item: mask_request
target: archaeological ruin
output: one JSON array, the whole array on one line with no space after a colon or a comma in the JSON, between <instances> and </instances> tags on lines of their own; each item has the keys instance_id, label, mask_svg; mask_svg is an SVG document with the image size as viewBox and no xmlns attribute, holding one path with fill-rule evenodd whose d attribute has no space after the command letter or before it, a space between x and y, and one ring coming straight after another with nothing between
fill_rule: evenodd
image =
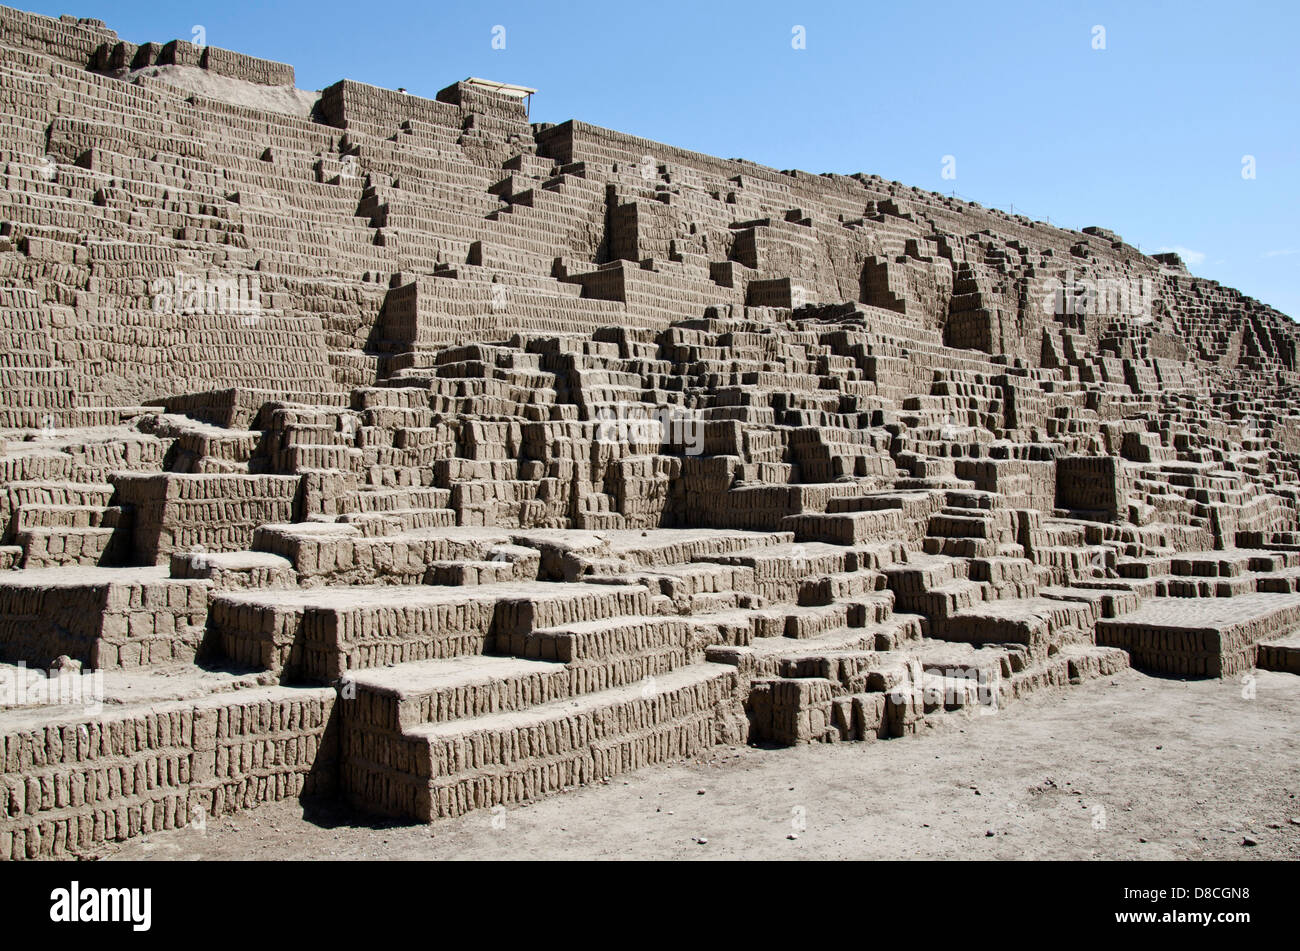
<instances>
[{"instance_id":1,"label":"archaeological ruin","mask_svg":"<svg viewBox=\"0 0 1300 951\"><path fill-rule=\"evenodd\" d=\"M76 857L109 843L284 799L319 796L371 815L418 823L519 803L727 745L893 740L954 716L1015 715L1017 698L1134 668L1165 677L1238 678L1258 668L1300 674L1300 371L1293 320L1233 289L1193 276L1175 254L1146 255L1103 226L1074 231L866 175L809 174L703 155L580 122L530 123L526 87L466 78L429 99L344 79L316 93L295 89L293 67L187 41L127 43L99 21L0 10L0 362L0 858Z\"/></svg>"}]
</instances>

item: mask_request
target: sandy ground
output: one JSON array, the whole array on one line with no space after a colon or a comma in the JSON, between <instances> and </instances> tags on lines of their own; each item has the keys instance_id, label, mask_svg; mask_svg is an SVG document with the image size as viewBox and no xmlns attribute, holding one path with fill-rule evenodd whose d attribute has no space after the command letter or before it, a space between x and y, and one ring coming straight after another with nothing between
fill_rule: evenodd
<instances>
[{"instance_id":1,"label":"sandy ground","mask_svg":"<svg viewBox=\"0 0 1300 951\"><path fill-rule=\"evenodd\" d=\"M108 848L109 859L773 859L995 858L1000 859L1297 859L1300 847L1300 676L1259 672L1253 699L1244 698L1241 680L1182 682L1127 672L1066 691L1034 696L990 717L952 717L941 727L907 739L786 749L720 748L700 762L653 768L526 806L477 813L427 826L389 826L339 810L284 802L208 823L206 831L178 830Z\"/></svg>"}]
</instances>

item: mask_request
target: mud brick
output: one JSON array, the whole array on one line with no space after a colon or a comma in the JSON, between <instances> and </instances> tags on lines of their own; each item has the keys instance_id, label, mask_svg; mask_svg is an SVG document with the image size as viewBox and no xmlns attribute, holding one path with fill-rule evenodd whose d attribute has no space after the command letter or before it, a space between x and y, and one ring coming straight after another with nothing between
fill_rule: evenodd
<instances>
[{"instance_id":1,"label":"mud brick","mask_svg":"<svg viewBox=\"0 0 1300 951\"><path fill-rule=\"evenodd\" d=\"M1134 666L1159 672L1187 676L1229 677L1255 666L1258 643L1293 629L1300 620L1300 602L1294 594L1256 594L1227 599L1213 599L1207 603L1178 598L1148 599L1135 611L1114 620L1103 620L1097 624L1098 644L1122 648L1132 656Z\"/></svg>"},{"instance_id":2,"label":"mud brick","mask_svg":"<svg viewBox=\"0 0 1300 951\"><path fill-rule=\"evenodd\" d=\"M71 659L120 683L99 719L27 697L1 713L0 853L22 858L87 854L97 844L304 793L342 796L362 809L419 821L522 801L750 738L786 744L908 735L929 719L971 714L971 687L987 674L1004 701L1135 667L1182 677L1296 669L1291 633L1300 623L1300 383L1294 322L1234 289L1191 275L1176 254L1143 255L1103 226L1075 232L869 175L811 175L706 155L578 121L531 125L523 88L465 79L427 98L344 80L315 93L295 90L292 66L184 41L128 43L98 20L43 16L0 10L0 176L6 204L0 252L0 675Z\"/></svg>"}]
</instances>

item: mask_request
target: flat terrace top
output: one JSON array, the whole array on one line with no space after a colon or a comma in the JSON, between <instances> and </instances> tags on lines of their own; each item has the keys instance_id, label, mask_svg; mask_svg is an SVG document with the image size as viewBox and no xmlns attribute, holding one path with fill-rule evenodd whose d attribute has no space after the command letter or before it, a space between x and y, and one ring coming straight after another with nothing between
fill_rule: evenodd
<instances>
[{"instance_id":1,"label":"flat terrace top","mask_svg":"<svg viewBox=\"0 0 1300 951\"><path fill-rule=\"evenodd\" d=\"M1137 609L1118 618L1103 620L1100 624L1121 626L1136 625L1182 629L1208 629L1227 628L1265 618L1287 610L1300 611L1300 595L1279 593L1257 593L1228 598L1148 598Z\"/></svg>"},{"instance_id":2,"label":"flat terrace top","mask_svg":"<svg viewBox=\"0 0 1300 951\"><path fill-rule=\"evenodd\" d=\"M573 583L565 582L506 582L494 584L466 586L346 586L303 589L273 589L222 593L213 599L239 604L272 605L291 609L320 608L330 610L346 610L438 604L455 604L483 601L492 602L515 599L564 599L590 595L633 593L648 590L642 585Z\"/></svg>"},{"instance_id":3,"label":"flat terrace top","mask_svg":"<svg viewBox=\"0 0 1300 951\"><path fill-rule=\"evenodd\" d=\"M480 529L479 532L506 532L522 543L534 540L563 546L578 550L603 547L612 553L631 553L692 543L711 544L720 547L753 547L791 541L794 534L787 532L753 531L726 529L697 528L669 528L665 529L603 529L599 530L579 529ZM463 528L441 528L428 531L442 535L464 532Z\"/></svg>"},{"instance_id":4,"label":"flat terrace top","mask_svg":"<svg viewBox=\"0 0 1300 951\"><path fill-rule=\"evenodd\" d=\"M128 584L154 584L171 580L168 566L113 568L90 566L61 566L55 567L7 571L0 574L0 587L62 588L103 586L111 583ZM186 583L189 579L178 579L178 583Z\"/></svg>"},{"instance_id":5,"label":"flat terrace top","mask_svg":"<svg viewBox=\"0 0 1300 951\"><path fill-rule=\"evenodd\" d=\"M551 673L564 667L560 662L485 655L468 655L443 659L403 663L395 667L363 669L348 672L348 678L359 685L394 692L400 696L411 693L424 693L448 686L466 686L480 684L491 684L511 677L522 677L537 673Z\"/></svg>"},{"instance_id":6,"label":"flat terrace top","mask_svg":"<svg viewBox=\"0 0 1300 951\"><path fill-rule=\"evenodd\" d=\"M720 542L724 541L743 542L750 545L764 542L774 544L792 539L792 533L715 529L688 529L654 529L646 530L624 529L599 532L615 551L632 550L692 542Z\"/></svg>"},{"instance_id":7,"label":"flat terrace top","mask_svg":"<svg viewBox=\"0 0 1300 951\"><path fill-rule=\"evenodd\" d=\"M187 664L149 668L72 671L59 675L21 665L0 664L0 732L42 726L54 720L81 719L120 712L127 713L140 708L176 701L190 701L214 695L250 690L273 685L273 675L262 673L242 673L220 670L207 670Z\"/></svg>"}]
</instances>

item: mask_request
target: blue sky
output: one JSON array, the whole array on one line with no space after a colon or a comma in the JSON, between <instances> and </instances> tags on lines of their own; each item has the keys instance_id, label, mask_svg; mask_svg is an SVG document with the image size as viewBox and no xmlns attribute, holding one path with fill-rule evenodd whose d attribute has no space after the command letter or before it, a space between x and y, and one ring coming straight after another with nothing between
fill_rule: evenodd
<instances>
[{"instance_id":1,"label":"blue sky","mask_svg":"<svg viewBox=\"0 0 1300 951\"><path fill-rule=\"evenodd\" d=\"M536 87L534 121L579 119L699 151L806 171L867 172L1075 227L1107 226L1146 251L1181 248L1193 272L1229 284L1300 319L1300 2L1072 2L741 2L427 2L286 2L272 7L249 0L159 5L155 0L8 0L9 4L43 13L100 17L131 42L189 37L202 24L209 44L294 64L300 88L318 88L344 77L430 96L457 79L473 75ZM955 158L955 180L941 178L944 156ZM491 45L496 26L505 27L505 49ZM804 27L805 49L793 48L795 26ZM1244 157L1253 156L1255 178L1243 178ZM1095 27L1104 27L1105 49L1095 49Z\"/></svg>"}]
</instances>

